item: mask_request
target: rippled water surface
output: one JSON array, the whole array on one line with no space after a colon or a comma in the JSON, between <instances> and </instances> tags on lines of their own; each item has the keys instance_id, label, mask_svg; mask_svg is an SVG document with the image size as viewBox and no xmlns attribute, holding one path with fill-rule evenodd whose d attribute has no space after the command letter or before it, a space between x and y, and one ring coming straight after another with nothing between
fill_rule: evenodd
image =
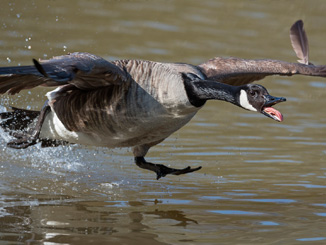
<instances>
[{"instance_id":1,"label":"rippled water surface","mask_svg":"<svg viewBox=\"0 0 326 245\"><path fill-rule=\"evenodd\" d=\"M147 157L151 161L177 167L203 165L202 170L185 176L170 176L156 181L153 174L138 168L133 162L132 153L127 149L108 149L74 145L55 148L41 148L37 145L24 150L16 150L5 147L10 137L0 130L0 239L3 243L18 244L234 244L326 244L326 121L325 117L326 97L326 79L310 77L275 77L260 81L273 95L286 97L288 101L277 106L285 118L284 122L278 123L256 113L249 112L223 102L209 102L188 125L151 150ZM303 19L309 39L311 63L326 64L326 5L324 1L171 1L41 1L3 1L0 10L0 66L29 65L32 58L45 58L76 51L87 51L109 59L143 59L198 64L215 56L233 56L245 58L269 58L295 62L296 58L289 41L289 27L298 19ZM2 106L12 105L23 108L40 109L44 101L45 88L38 88L15 96L3 95L0 100Z\"/></svg>"}]
</instances>

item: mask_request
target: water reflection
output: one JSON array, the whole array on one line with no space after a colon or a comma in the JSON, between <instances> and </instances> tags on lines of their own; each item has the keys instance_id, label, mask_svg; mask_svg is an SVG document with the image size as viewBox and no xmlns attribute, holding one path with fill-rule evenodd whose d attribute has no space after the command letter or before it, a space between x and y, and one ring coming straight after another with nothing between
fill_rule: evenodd
<instances>
[{"instance_id":1,"label":"water reflection","mask_svg":"<svg viewBox=\"0 0 326 245\"><path fill-rule=\"evenodd\" d=\"M152 212L147 212L146 214L159 216L156 218L159 219L168 219L173 220L178 222L173 226L181 226L185 228L188 224L195 223L193 224L198 224L198 222L196 220L192 219L188 219L183 212L175 210L166 211L162 211L156 210Z\"/></svg>"},{"instance_id":2,"label":"water reflection","mask_svg":"<svg viewBox=\"0 0 326 245\"><path fill-rule=\"evenodd\" d=\"M190 224L198 224L196 220L187 218L183 211L175 210L162 210L158 207L155 207L160 201L155 200L150 206L148 201L129 202L127 206L137 209L133 211L128 211L123 215L119 212L114 211L113 207L105 202L74 202L73 206L51 200L44 200L44 204L40 203L36 205L27 200L12 200L11 205L5 204L5 210L0 217L0 221L3 225L0 233L0 239L8 241L17 241L16 234L21 234L19 240L23 242L34 241L60 242L63 239L72 242L90 242L96 237L100 236L100 240L106 241L106 236L113 237L120 242L137 242L135 241L151 242L151 244L166 244L157 241L158 235L153 234L153 229L156 230L158 225L170 224L174 226L180 226L185 228ZM145 206L149 207L154 205L153 211L136 211ZM127 205L121 205L120 208L126 208ZM88 235L86 241L84 235ZM5 197L6 201L11 198ZM67 197L61 197L63 200ZM52 201L53 205L49 205Z\"/></svg>"}]
</instances>

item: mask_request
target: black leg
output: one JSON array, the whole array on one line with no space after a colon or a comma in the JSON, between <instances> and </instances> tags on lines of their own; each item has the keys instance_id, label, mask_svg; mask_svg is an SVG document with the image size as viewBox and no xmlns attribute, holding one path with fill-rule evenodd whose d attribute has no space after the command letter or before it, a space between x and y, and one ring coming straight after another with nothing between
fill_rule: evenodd
<instances>
[{"instance_id":1,"label":"black leg","mask_svg":"<svg viewBox=\"0 0 326 245\"><path fill-rule=\"evenodd\" d=\"M143 158L145 157L135 157L135 163L141 168L153 171L157 174L157 180L161 178L162 177L164 177L169 174L178 175L190 173L201 169L201 167L193 168L189 167L182 169L176 169L167 167L164 165L160 164L156 164L148 162Z\"/></svg>"},{"instance_id":2,"label":"black leg","mask_svg":"<svg viewBox=\"0 0 326 245\"><path fill-rule=\"evenodd\" d=\"M13 136L18 138L14 140L7 143L7 146L17 149L23 149L35 144L38 142L39 137L42 126L46 116L50 111L51 110L49 105L48 104L48 100L43 107L38 118L38 120L35 126L35 127L30 134L21 134L19 133L15 134L14 132Z\"/></svg>"}]
</instances>

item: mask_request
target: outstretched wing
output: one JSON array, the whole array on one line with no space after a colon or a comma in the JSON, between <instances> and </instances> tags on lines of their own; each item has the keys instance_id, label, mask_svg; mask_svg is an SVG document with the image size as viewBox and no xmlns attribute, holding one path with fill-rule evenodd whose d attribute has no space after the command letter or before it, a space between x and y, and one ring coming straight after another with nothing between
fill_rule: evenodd
<instances>
[{"instance_id":1,"label":"outstretched wing","mask_svg":"<svg viewBox=\"0 0 326 245\"><path fill-rule=\"evenodd\" d=\"M24 89L29 89L38 86L59 86L67 84L71 84L82 90L89 90L111 85L116 84L120 84L128 80L129 77L127 73L121 68L100 57L87 53L73 53L71 54L55 57L49 60L39 61L34 60L34 66L33 66L0 67L0 94L7 93L14 94L19 92Z\"/></svg>"},{"instance_id":2,"label":"outstretched wing","mask_svg":"<svg viewBox=\"0 0 326 245\"><path fill-rule=\"evenodd\" d=\"M293 24L290 30L290 37L293 48L299 59L300 64L296 63L290 63L282 61L266 59L258 60L251 60L235 58L224 58L218 57L210 60L200 65L199 66L209 79L215 80L224 83L237 86L250 83L264 78L271 75L290 76L297 74L312 76L326 77L326 66L315 66L308 61L308 39L303 27L303 23L301 19Z\"/></svg>"},{"instance_id":3,"label":"outstretched wing","mask_svg":"<svg viewBox=\"0 0 326 245\"><path fill-rule=\"evenodd\" d=\"M310 76L315 76L326 77L326 66L322 65L320 66L308 65L296 63L290 63L282 61L265 59L261 60L252 60L236 58L225 58L217 57L206 62L200 65L199 66L209 79L236 86L238 86L260 80L267 76L273 75L290 76L297 74L305 75Z\"/></svg>"}]
</instances>

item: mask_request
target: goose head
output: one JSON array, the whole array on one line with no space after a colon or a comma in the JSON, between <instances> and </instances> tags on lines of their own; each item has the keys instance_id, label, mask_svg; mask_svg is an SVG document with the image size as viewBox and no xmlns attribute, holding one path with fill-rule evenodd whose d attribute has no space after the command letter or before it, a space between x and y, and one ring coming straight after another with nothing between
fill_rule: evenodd
<instances>
[{"instance_id":1,"label":"goose head","mask_svg":"<svg viewBox=\"0 0 326 245\"><path fill-rule=\"evenodd\" d=\"M237 104L241 107L247 110L259 112L266 116L275 120L279 122L283 121L283 115L277 110L272 107L274 105L281 102L286 101L286 99L282 97L275 97L270 95L267 90L263 86L256 84L246 84L248 85L241 86L238 98Z\"/></svg>"},{"instance_id":2,"label":"goose head","mask_svg":"<svg viewBox=\"0 0 326 245\"><path fill-rule=\"evenodd\" d=\"M274 105L281 102L286 101L286 99L282 97L276 97L272 96L268 93L267 89L260 85L256 84L248 84L240 86L235 86L210 80L203 80L191 74L182 74L187 95L191 104L196 107L200 107L204 105L207 100L221 100L226 101L248 110L262 113L262 114L279 122L283 121L283 117L281 113L272 107Z\"/></svg>"}]
</instances>

